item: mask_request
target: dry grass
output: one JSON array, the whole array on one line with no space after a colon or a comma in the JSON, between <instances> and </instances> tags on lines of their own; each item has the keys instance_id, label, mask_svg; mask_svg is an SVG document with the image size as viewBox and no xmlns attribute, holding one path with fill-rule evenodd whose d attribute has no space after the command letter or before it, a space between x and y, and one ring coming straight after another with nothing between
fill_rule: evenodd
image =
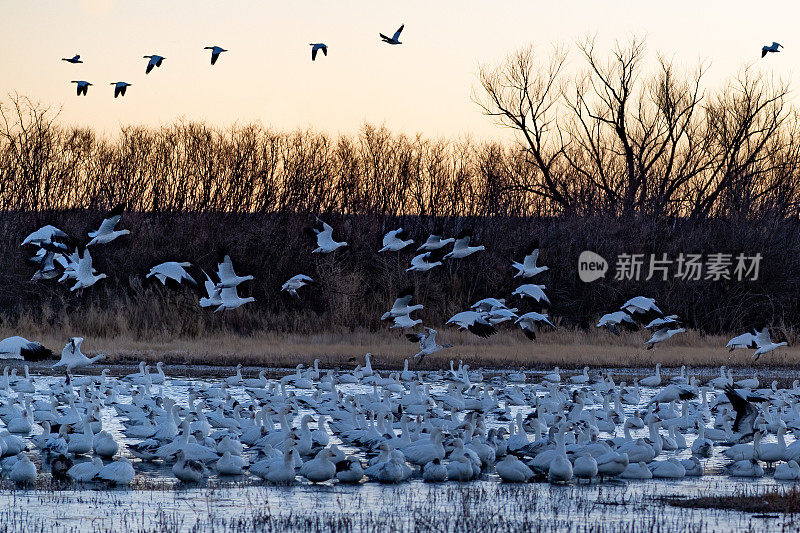
<instances>
[{"instance_id":1,"label":"dry grass","mask_svg":"<svg viewBox=\"0 0 800 533\"><path fill-rule=\"evenodd\" d=\"M687 498L675 496L664 500L671 505L678 507L688 508L733 510L751 513L800 513L800 489L792 486L789 490L745 491L731 495L717 496L706 496Z\"/></svg>"},{"instance_id":2,"label":"dry grass","mask_svg":"<svg viewBox=\"0 0 800 533\"><path fill-rule=\"evenodd\" d=\"M300 363L308 364L318 357L324 367L352 367L362 362L365 353L372 353L377 368L398 368L417 351L417 345L408 341L398 332L383 331L374 333L358 331L353 333L287 334L266 333L247 336L232 334L211 334L182 337L158 334L145 338L137 338L131 335L103 336L87 336L83 346L86 353L107 353L107 363L123 363L141 360L155 361L160 360L168 364L233 365L237 363L276 367L292 367ZM724 347L728 337L716 336L702 336L692 332L651 350L644 349L645 331L617 338L603 331L589 331L565 329L542 333L536 342L530 342L517 331L506 331L486 340L450 329L440 331L437 341L456 344L453 348L444 350L427 359L423 366L427 368L447 367L451 359L462 360L473 367L501 368L506 367L546 367L579 368L585 365L596 367L650 367L659 361L666 366L751 366L750 351L740 350L730 353ZM0 336L21 335L37 339L57 353L68 337L79 333L59 329L42 332L39 328L25 331L0 328ZM800 349L790 346L763 357L758 366L800 366Z\"/></svg>"}]
</instances>

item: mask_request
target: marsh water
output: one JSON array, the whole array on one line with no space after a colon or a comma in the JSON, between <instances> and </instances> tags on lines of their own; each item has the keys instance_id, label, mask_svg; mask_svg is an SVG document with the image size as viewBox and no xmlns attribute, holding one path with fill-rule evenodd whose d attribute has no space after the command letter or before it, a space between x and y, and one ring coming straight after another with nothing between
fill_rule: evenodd
<instances>
[{"instance_id":1,"label":"marsh water","mask_svg":"<svg viewBox=\"0 0 800 533\"><path fill-rule=\"evenodd\" d=\"M472 482L424 483L416 472L409 482L391 486L370 482L353 485L334 483L312 484L301 480L289 487L270 486L251 475L233 477L212 475L202 484L182 484L171 473L171 463L133 461L137 476L131 488L113 488L96 484L56 486L47 482L50 477L31 443L30 455L40 469L40 482L35 489L20 489L5 480L0 487L0 531L421 531L755 531L797 530L800 526L792 515L756 515L733 510L685 509L666 505L662 497L749 494L775 486L789 488L793 484L775 481L770 473L755 480L730 477L723 471L727 461L718 447L711 458L703 460L705 476L675 480L576 482L559 486L544 483L502 484L492 469ZM172 377L162 386L154 386L153 393L170 396L186 407L190 391L205 390L219 382L218 378ZM115 409L109 406L102 410L103 426L121 443L120 454L132 457L124 445L135 441L127 438ZM37 398L48 399L51 385L64 378L34 375ZM345 384L336 386L346 394L371 393L372 387ZM244 387L229 387L229 393L243 402L250 401ZM680 452L663 452L659 459L690 456L688 449ZM431 382L432 393L446 391L447 382ZM511 414L532 412L530 406L510 406ZM346 446L331 437L347 454L358 454L360 450ZM298 396L310 396L313 391L288 388ZM655 391L643 388L641 406ZM488 414L487 425L507 425ZM314 412L300 409L294 416L296 421L305 414ZM130 395L120 394L119 402L130 402ZM625 405L626 415L631 414L637 406ZM646 436L646 429L633 432L635 436ZM689 433L686 441L690 447L694 434Z\"/></svg>"}]
</instances>

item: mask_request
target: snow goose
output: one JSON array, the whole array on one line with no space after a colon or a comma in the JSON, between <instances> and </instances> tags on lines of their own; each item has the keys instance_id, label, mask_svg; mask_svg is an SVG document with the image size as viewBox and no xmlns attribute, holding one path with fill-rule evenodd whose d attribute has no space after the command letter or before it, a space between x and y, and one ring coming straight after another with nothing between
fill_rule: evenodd
<instances>
[{"instance_id":1,"label":"snow goose","mask_svg":"<svg viewBox=\"0 0 800 533\"><path fill-rule=\"evenodd\" d=\"M538 241L536 241L529 250L522 263L519 263L512 261L512 267L518 270L514 277L532 278L540 273L548 270L548 266L537 266L536 264L539 256Z\"/></svg>"},{"instance_id":2,"label":"snow goose","mask_svg":"<svg viewBox=\"0 0 800 533\"><path fill-rule=\"evenodd\" d=\"M661 375L660 373L661 363L657 363L655 369L655 375L646 377L639 380L639 384L646 387L655 388L660 386L662 381Z\"/></svg>"},{"instance_id":3,"label":"snow goose","mask_svg":"<svg viewBox=\"0 0 800 533\"><path fill-rule=\"evenodd\" d=\"M545 285L527 284L522 284L513 291L512 295L519 295L521 298L530 297L538 302L550 305L550 301L544 293Z\"/></svg>"},{"instance_id":4,"label":"snow goose","mask_svg":"<svg viewBox=\"0 0 800 533\"><path fill-rule=\"evenodd\" d=\"M68 373L74 369L88 366L105 357L104 353L90 358L85 355L81 352L81 348L84 338L82 337L72 337L65 346L62 351L60 360L53 365L52 368L63 367Z\"/></svg>"},{"instance_id":5,"label":"snow goose","mask_svg":"<svg viewBox=\"0 0 800 533\"><path fill-rule=\"evenodd\" d=\"M573 476L573 467L566 455L565 438L566 424L562 423L556 436L556 453L550 464L548 471L548 480L550 483L567 482L571 480Z\"/></svg>"},{"instance_id":6,"label":"snow goose","mask_svg":"<svg viewBox=\"0 0 800 533\"><path fill-rule=\"evenodd\" d=\"M131 86L132 84L122 81L118 81L116 82L111 82L110 85L115 85L114 96L116 98L122 96L124 97L126 93L127 87Z\"/></svg>"},{"instance_id":7,"label":"snow goose","mask_svg":"<svg viewBox=\"0 0 800 533\"><path fill-rule=\"evenodd\" d=\"M496 472L503 482L516 483L524 483L529 481L534 478L534 472L526 464L519 460L516 456L510 454L505 456L502 460L496 463L495 468Z\"/></svg>"},{"instance_id":8,"label":"snow goose","mask_svg":"<svg viewBox=\"0 0 800 533\"><path fill-rule=\"evenodd\" d=\"M741 443L748 442L755 437L755 420L758 414L758 409L749 401L742 396L730 385L725 385L724 392L735 412L736 416L732 429L735 435L731 442Z\"/></svg>"},{"instance_id":9,"label":"snow goose","mask_svg":"<svg viewBox=\"0 0 800 533\"><path fill-rule=\"evenodd\" d=\"M687 477L699 477L703 475L703 468L702 464L696 456L692 456L686 459L680 460L681 465L684 467L685 475Z\"/></svg>"},{"instance_id":10,"label":"snow goose","mask_svg":"<svg viewBox=\"0 0 800 533\"><path fill-rule=\"evenodd\" d=\"M420 351L416 354L413 357L416 364L420 364L426 356L431 355L445 348L449 348L453 346L452 344L443 344L441 345L436 342L436 338L437 330L430 328L425 328L427 333L421 333L407 334L406 336L410 341L419 343ZM412 375L410 379L414 379Z\"/></svg>"},{"instance_id":11,"label":"snow goose","mask_svg":"<svg viewBox=\"0 0 800 533\"><path fill-rule=\"evenodd\" d=\"M544 314L536 312L529 312L520 316L515 320L515 324L519 324L523 332L528 339L532 340L536 340L536 327L545 324L552 327L555 327L549 319L547 313Z\"/></svg>"},{"instance_id":12,"label":"snow goose","mask_svg":"<svg viewBox=\"0 0 800 533\"><path fill-rule=\"evenodd\" d=\"M165 57L155 54L151 55L146 55L142 57L149 59L149 60L146 66L146 74L148 74L156 67L160 67Z\"/></svg>"},{"instance_id":13,"label":"snow goose","mask_svg":"<svg viewBox=\"0 0 800 533\"><path fill-rule=\"evenodd\" d=\"M400 293L393 303L392 308L381 316L381 320L388 320L392 318L400 317L404 315L408 315L414 311L424 309L422 304L409 305L414 295L414 287L408 287L401 291Z\"/></svg>"},{"instance_id":14,"label":"snow goose","mask_svg":"<svg viewBox=\"0 0 800 533\"><path fill-rule=\"evenodd\" d=\"M629 330L633 330L637 327L636 323L630 315L624 311L617 311L610 313L604 314L599 320L596 326L598 328L603 327L615 335L620 336L619 326L622 326Z\"/></svg>"},{"instance_id":15,"label":"snow goose","mask_svg":"<svg viewBox=\"0 0 800 533\"><path fill-rule=\"evenodd\" d=\"M312 46L311 53L312 61L315 61L317 54L320 50L323 52L323 55L327 56L328 46L324 43L310 43L311 48Z\"/></svg>"},{"instance_id":16,"label":"snow goose","mask_svg":"<svg viewBox=\"0 0 800 533\"><path fill-rule=\"evenodd\" d=\"M382 41L389 44L394 45L399 45L403 43L399 39L400 35L404 28L404 23L395 32L391 38L381 33L379 35Z\"/></svg>"},{"instance_id":17,"label":"snow goose","mask_svg":"<svg viewBox=\"0 0 800 533\"><path fill-rule=\"evenodd\" d=\"M76 83L76 92L77 96L87 96L89 86L92 86L93 84L87 81L83 80L72 80L71 83Z\"/></svg>"},{"instance_id":18,"label":"snow goose","mask_svg":"<svg viewBox=\"0 0 800 533\"><path fill-rule=\"evenodd\" d=\"M596 458L598 470L598 474L600 475L602 480L604 476L617 476L622 474L627 468L629 464L629 459L626 453L619 453L612 451L610 451Z\"/></svg>"},{"instance_id":19,"label":"snow goose","mask_svg":"<svg viewBox=\"0 0 800 533\"><path fill-rule=\"evenodd\" d=\"M426 272L434 268L443 264L442 259L444 254L439 251L435 251L433 252L426 252L419 254L412 258L410 267L405 270L408 272L416 271L417 272Z\"/></svg>"},{"instance_id":20,"label":"snow goose","mask_svg":"<svg viewBox=\"0 0 800 533\"><path fill-rule=\"evenodd\" d=\"M287 292L295 298L300 298L296 291L307 285L316 284L316 282L309 276L302 274L297 274L289 279L282 285L281 290Z\"/></svg>"},{"instance_id":21,"label":"snow goose","mask_svg":"<svg viewBox=\"0 0 800 533\"><path fill-rule=\"evenodd\" d=\"M185 281L195 286L196 282L185 269L192 265L188 262L181 262L169 261L157 265L151 268L146 278L154 277L160 281L162 285L166 285L169 279L177 284L180 284Z\"/></svg>"},{"instance_id":22,"label":"snow goose","mask_svg":"<svg viewBox=\"0 0 800 533\"><path fill-rule=\"evenodd\" d=\"M780 52L780 48L784 46L779 43L774 42L770 45L766 45L762 47L761 52L761 58L765 57L769 53L776 53ZM75 56L78 57L80 56Z\"/></svg>"},{"instance_id":23,"label":"snow goose","mask_svg":"<svg viewBox=\"0 0 800 533\"><path fill-rule=\"evenodd\" d=\"M117 486L130 485L135 476L135 471L131 462L127 457L121 457L116 460L102 467L95 477L99 480L105 481Z\"/></svg>"},{"instance_id":24,"label":"snow goose","mask_svg":"<svg viewBox=\"0 0 800 533\"><path fill-rule=\"evenodd\" d=\"M776 480L789 481L800 481L800 466L796 460L790 460L786 463L782 463L777 465L774 472L774 477Z\"/></svg>"},{"instance_id":25,"label":"snow goose","mask_svg":"<svg viewBox=\"0 0 800 533\"><path fill-rule=\"evenodd\" d=\"M670 458L664 461L654 461L649 465L653 478L683 479L686 475L686 470L679 460L675 458Z\"/></svg>"},{"instance_id":26,"label":"snow goose","mask_svg":"<svg viewBox=\"0 0 800 533\"><path fill-rule=\"evenodd\" d=\"M630 463L624 471L619 476L626 479L636 479L641 480L648 479L652 479L653 476L644 461L638 461L640 462Z\"/></svg>"},{"instance_id":27,"label":"snow goose","mask_svg":"<svg viewBox=\"0 0 800 533\"><path fill-rule=\"evenodd\" d=\"M455 238L449 238L443 239L441 235L435 234L430 234L425 243L418 248L419 251L430 251L439 250L452 243L455 242Z\"/></svg>"},{"instance_id":28,"label":"snow goose","mask_svg":"<svg viewBox=\"0 0 800 533\"><path fill-rule=\"evenodd\" d=\"M220 290L220 296L221 304L214 310L217 312L224 310L234 310L244 305L255 301L255 297L240 297L236 286L232 287L224 288Z\"/></svg>"},{"instance_id":29,"label":"snow goose","mask_svg":"<svg viewBox=\"0 0 800 533\"><path fill-rule=\"evenodd\" d=\"M13 466L9 474L10 479L17 484L26 485L34 483L37 477L37 468L27 455L23 453L24 454L20 454L19 460Z\"/></svg>"},{"instance_id":30,"label":"snow goose","mask_svg":"<svg viewBox=\"0 0 800 533\"><path fill-rule=\"evenodd\" d=\"M91 461L86 461L75 464L67 471L67 476L75 482L84 483L91 482L104 466L102 459L98 457L94 457Z\"/></svg>"},{"instance_id":31,"label":"snow goose","mask_svg":"<svg viewBox=\"0 0 800 533\"><path fill-rule=\"evenodd\" d=\"M316 237L317 241L317 248L314 249L312 253L320 253L327 254L333 252L339 248L348 246L347 241L338 242L333 239L333 228L322 220L317 218L315 223L311 230Z\"/></svg>"},{"instance_id":32,"label":"snow goose","mask_svg":"<svg viewBox=\"0 0 800 533\"><path fill-rule=\"evenodd\" d=\"M337 468L336 479L342 483L360 483L364 476L364 470L361 461L356 457L352 456L348 456L345 461L337 464Z\"/></svg>"},{"instance_id":33,"label":"snow goose","mask_svg":"<svg viewBox=\"0 0 800 533\"><path fill-rule=\"evenodd\" d=\"M205 466L202 462L196 460L188 459L183 450L180 450L177 455L177 460L173 466L172 469L173 474L181 481L186 482L197 482L204 478L207 474L207 470Z\"/></svg>"},{"instance_id":34,"label":"snow goose","mask_svg":"<svg viewBox=\"0 0 800 533\"><path fill-rule=\"evenodd\" d=\"M425 482L431 482L435 483L447 481L447 467L443 464L439 458L434 458L433 460L425 464L422 471L422 477Z\"/></svg>"},{"instance_id":35,"label":"snow goose","mask_svg":"<svg viewBox=\"0 0 800 533\"><path fill-rule=\"evenodd\" d=\"M382 241L383 246L379 251L379 253L390 251L394 252L402 250L414 244L413 239L405 239L406 236L402 227L390 231L385 234Z\"/></svg>"},{"instance_id":36,"label":"snow goose","mask_svg":"<svg viewBox=\"0 0 800 533\"><path fill-rule=\"evenodd\" d=\"M664 313L657 306L654 299L642 296L638 296L629 300L622 305L620 309L628 313L635 318L640 315L643 320L646 317L653 317L649 319L659 317L663 317Z\"/></svg>"},{"instance_id":37,"label":"snow goose","mask_svg":"<svg viewBox=\"0 0 800 533\"><path fill-rule=\"evenodd\" d=\"M96 454L104 458L111 458L119 451L119 445L110 433L106 431L101 431L94 437L93 448Z\"/></svg>"},{"instance_id":38,"label":"snow goose","mask_svg":"<svg viewBox=\"0 0 800 533\"><path fill-rule=\"evenodd\" d=\"M229 451L225 451L215 465L219 474L224 475L241 475L246 465L247 467L247 461L239 455L234 455Z\"/></svg>"},{"instance_id":39,"label":"snow goose","mask_svg":"<svg viewBox=\"0 0 800 533\"><path fill-rule=\"evenodd\" d=\"M582 374L580 374L569 377L569 382L573 384L577 384L579 385L588 383L590 380L588 373L589 369L588 365L583 368Z\"/></svg>"},{"instance_id":40,"label":"snow goose","mask_svg":"<svg viewBox=\"0 0 800 533\"><path fill-rule=\"evenodd\" d=\"M330 449L324 448L317 453L314 459L305 462L300 468L300 475L313 482L323 482L332 479L336 474L336 465L330 459L332 455Z\"/></svg>"},{"instance_id":41,"label":"snow goose","mask_svg":"<svg viewBox=\"0 0 800 533\"><path fill-rule=\"evenodd\" d=\"M768 353L779 347L787 346L787 342L774 343L771 339L768 327L764 327L762 330L757 332L755 339L758 349L753 353L752 357L754 362L758 360L761 355Z\"/></svg>"},{"instance_id":42,"label":"snow goose","mask_svg":"<svg viewBox=\"0 0 800 533\"><path fill-rule=\"evenodd\" d=\"M451 458L446 467L448 479L452 481L469 481L475 478L480 473L475 471L474 466L468 457L461 455L452 460Z\"/></svg>"},{"instance_id":43,"label":"snow goose","mask_svg":"<svg viewBox=\"0 0 800 533\"><path fill-rule=\"evenodd\" d=\"M222 52L227 52L227 50L216 45L211 46L207 46L203 48L211 51L211 65L215 65L219 57Z\"/></svg>"},{"instance_id":44,"label":"snow goose","mask_svg":"<svg viewBox=\"0 0 800 533\"><path fill-rule=\"evenodd\" d=\"M75 54L73 57L69 58L61 58L61 60L72 64L79 64L83 63L79 54Z\"/></svg>"},{"instance_id":45,"label":"snow goose","mask_svg":"<svg viewBox=\"0 0 800 533\"><path fill-rule=\"evenodd\" d=\"M63 247L66 251L66 245L62 244L62 241L69 238L68 234L56 227L51 225L45 225L30 234L22 241L21 246L32 245L42 247L46 245L53 245L57 247Z\"/></svg>"},{"instance_id":46,"label":"snow goose","mask_svg":"<svg viewBox=\"0 0 800 533\"><path fill-rule=\"evenodd\" d=\"M71 291L81 290L90 287L102 279L107 278L107 274L97 274L92 265L92 258L89 249L85 248L82 255L79 259L75 272L76 283L71 287Z\"/></svg>"},{"instance_id":47,"label":"snow goose","mask_svg":"<svg viewBox=\"0 0 800 533\"><path fill-rule=\"evenodd\" d=\"M283 455L277 460L272 460L269 464L268 471L264 474L264 479L272 483L284 485L294 483L296 476L296 467L295 463L293 442L290 438L290 444L286 446Z\"/></svg>"},{"instance_id":48,"label":"snow goose","mask_svg":"<svg viewBox=\"0 0 800 533\"><path fill-rule=\"evenodd\" d=\"M471 236L468 234L462 234L456 239L452 250L443 256L446 259L459 259L464 258L477 252L485 250L484 245L474 246L470 246L470 242Z\"/></svg>"},{"instance_id":49,"label":"snow goose","mask_svg":"<svg viewBox=\"0 0 800 533\"><path fill-rule=\"evenodd\" d=\"M755 349L759 348L756 342L756 332L748 332L737 336L729 340L726 346L731 352L737 348L742 348Z\"/></svg>"},{"instance_id":50,"label":"snow goose","mask_svg":"<svg viewBox=\"0 0 800 533\"><path fill-rule=\"evenodd\" d=\"M585 479L590 482L592 478L598 474L598 464L596 459L587 451L575 459L573 467L573 474L578 480Z\"/></svg>"},{"instance_id":51,"label":"snow goose","mask_svg":"<svg viewBox=\"0 0 800 533\"><path fill-rule=\"evenodd\" d=\"M12 336L0 341L0 358L23 359L29 361L39 361L53 357L52 351L44 347L40 344L36 342L30 341L20 336Z\"/></svg>"},{"instance_id":52,"label":"snow goose","mask_svg":"<svg viewBox=\"0 0 800 533\"><path fill-rule=\"evenodd\" d=\"M460 330L467 330L476 335L483 338L487 338L497 332L496 328L485 318L483 314L476 311L463 311L453 316L446 322L448 325L453 324L458 326Z\"/></svg>"},{"instance_id":53,"label":"snow goose","mask_svg":"<svg viewBox=\"0 0 800 533\"><path fill-rule=\"evenodd\" d=\"M780 421L780 425L777 432L777 443L765 443L761 442L759 446L754 446L754 457L759 460L765 462L769 466L777 462L786 460L787 448L785 440L786 426L784 422Z\"/></svg>"},{"instance_id":54,"label":"snow goose","mask_svg":"<svg viewBox=\"0 0 800 533\"><path fill-rule=\"evenodd\" d=\"M744 460L740 460L728 465L727 470L729 475L737 477L747 477L752 478L764 476L764 471L756 459L744 459Z\"/></svg>"},{"instance_id":55,"label":"snow goose","mask_svg":"<svg viewBox=\"0 0 800 533\"><path fill-rule=\"evenodd\" d=\"M679 328L671 329L668 327L663 327L655 331L652 336L646 343L646 347L648 350L653 348L656 344L668 340L677 334L683 333L686 331L685 328Z\"/></svg>"}]
</instances>

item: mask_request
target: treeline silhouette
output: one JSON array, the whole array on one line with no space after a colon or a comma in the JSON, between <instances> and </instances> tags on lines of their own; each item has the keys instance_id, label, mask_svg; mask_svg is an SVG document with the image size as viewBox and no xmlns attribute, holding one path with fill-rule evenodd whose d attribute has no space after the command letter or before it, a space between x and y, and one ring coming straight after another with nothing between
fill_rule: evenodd
<instances>
[{"instance_id":1,"label":"treeline silhouette","mask_svg":"<svg viewBox=\"0 0 800 533\"><path fill-rule=\"evenodd\" d=\"M401 288L414 283L425 323L435 326L485 296L505 297L524 312L528 304L509 298L517 284L510 266L536 238L541 242L541 261L551 269L541 277L561 325L589 327L596 318L636 294L654 296L665 310L685 317L690 325L711 333L737 330L762 322L783 326L788 337L800 320L800 230L800 120L788 100L788 87L746 69L714 91L703 87L704 69L685 75L663 58L656 69L644 69L641 41L618 47L607 61L599 59L591 40L578 46L585 70L566 72L566 53L556 48L542 65L532 48L518 51L497 68L483 68L475 99L487 113L516 133L519 143L456 141L394 134L383 127L365 125L358 134L334 136L314 131L280 132L255 124L223 128L183 121L160 127L124 127L113 137L59 123L57 112L15 94L0 105L0 302L5 322L51 323L90 316L79 326L113 334L125 328L142 336L154 330L196 335L210 329L298 331L382 328L378 318ZM109 207L121 203L129 208L121 224L133 235L94 250L96 268L111 276L79 297L53 282L34 282L18 243L41 224L51 223L81 238ZM257 302L225 317L197 308L193 293L173 293L141 283L141 278L154 263L186 259L210 270L221 253L230 253L239 272L254 274L257 281L241 288ZM643 280L615 280L614 259L624 253L663 254L762 254L758 280ZM419 242L431 231L471 232L487 251L421 275L405 273L413 252L377 255L382 233L401 225ZM301 230L321 215L351 247L327 257L312 256L313 244ZM594 250L612 263L604 280L586 284L578 280L577 259L582 250ZM278 292L283 281L300 272L321 282L298 302Z\"/></svg>"}]
</instances>

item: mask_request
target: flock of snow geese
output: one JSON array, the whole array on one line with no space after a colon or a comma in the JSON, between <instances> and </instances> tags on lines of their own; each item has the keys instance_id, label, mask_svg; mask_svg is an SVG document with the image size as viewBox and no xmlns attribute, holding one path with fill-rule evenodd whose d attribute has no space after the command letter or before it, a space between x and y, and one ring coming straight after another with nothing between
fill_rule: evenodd
<instances>
[{"instance_id":1,"label":"flock of snow geese","mask_svg":"<svg viewBox=\"0 0 800 533\"><path fill-rule=\"evenodd\" d=\"M142 56L149 61L146 64L145 73L150 74L154 68L160 68L166 57L156 54ZM405 25L401 25L391 37L379 33L382 42L392 45L398 45L403 44L399 39ZM230 51L217 45L203 47L206 50L211 50L211 56L210 61L211 65L215 65L222 53ZM71 83L76 83L76 88L77 96L87 96L89 87L93 85L91 82L84 80L72 80ZM316 60L318 52L321 51L325 57L328 53L328 45L320 42L318 43L310 43L311 49L311 57L312 61ZM114 87L114 97L125 96L128 87L133 84L123 81L110 82ZM61 58L61 60L74 65L85 63L79 54L75 54L74 56Z\"/></svg>"},{"instance_id":2,"label":"flock of snow geese","mask_svg":"<svg viewBox=\"0 0 800 533\"><path fill-rule=\"evenodd\" d=\"M800 440L786 441L787 434L800 439L800 384L796 380L790 388L761 388L757 376L737 381L723 366L719 376L702 384L682 367L679 375L665 379L658 364L654 376L617 384L609 371L562 376L558 367L544 375L521 372L486 374L451 361L449 372L410 370L408 358L402 371L383 373L373 368L370 353L354 371L320 370L318 363L278 379L267 379L265 369L254 378L244 378L239 364L235 375L220 380L172 378L142 362L138 372L116 379L105 368L99 376L73 376L71 372L104 358L83 354L81 337L68 340L53 368L64 368L66 377L32 376L26 364L23 377L7 366L0 381L0 418L6 426L0 434L0 472L14 483L31 484L48 474L59 481L129 485L137 478L137 464L160 464L181 482L200 482L212 475L257 478L275 484L372 481L393 484L416 478L428 482L498 479L507 482L625 479L678 478L720 473L723 459L731 476L758 477L772 469L775 479L800 481ZM118 228L123 212L115 207L83 244L54 226L44 226L23 239L38 267L33 280L55 279L71 284L70 291L85 291L106 276L93 269L90 251L131 232ZM520 315L502 299L485 298L447 321L482 338L491 335L501 323L512 322L533 340L539 327L555 327L543 310L549 303L544 286L525 282L511 294L542 307ZM648 348L684 331L677 316L664 314L653 299L636 296L597 323L613 333L642 324L653 331ZM430 235L418 249L410 270L431 270L447 260L461 260L485 249L471 244L471 236ZM232 310L253 300L239 297L236 287L254 277L236 275L230 257L224 257L213 280L207 273L201 306L216 306L216 311ZM21 337L0 340L0 354L9 359L40 360L53 356L49 349ZM414 293L405 290L382 317L402 331L422 323L410 317L423 306L411 303ZM164 284L195 284L187 262L174 261L154 266L147 275ZM732 338L727 348L755 348L754 358L787 343L773 343L766 328ZM334 240L332 227L319 219L308 231L317 239L314 253L329 254L349 244ZM517 277L527 280L548 270L539 263L536 243L520 263L512 262ZM421 347L415 361L450 346L437 344L435 329L424 327L424 332L406 334ZM380 253L398 252L415 245L400 228L386 233ZM283 290L293 295L315 281L301 273L284 283Z\"/></svg>"},{"instance_id":3,"label":"flock of snow geese","mask_svg":"<svg viewBox=\"0 0 800 533\"><path fill-rule=\"evenodd\" d=\"M460 364L446 372L400 371L385 374L373 368L369 354L354 371L320 370L317 361L279 379L267 379L262 369L255 378L244 378L239 364L234 375L217 380L170 378L158 362L155 373L142 361L138 372L117 379L106 369L96 376L33 377L25 366L23 377L7 366L0 381L0 416L6 428L0 434L0 472L7 479L24 486L51 477L54 482L129 485L150 475L183 483L202 482L214 475L218 479L261 481L274 484L377 482L381 483L498 480L506 482L602 482L608 479L680 479L688 476L721 475L755 478L770 472L778 480L800 481L800 440L786 441L786 436L800 437L800 385L796 379L791 388L760 387L757 376L736 381L723 366L718 377L701 382L682 367L679 375L666 379L657 365L655 374L629 384L615 382L609 371L563 375L558 368L543 374L516 372L489 375ZM75 338L65 352L80 353L81 339Z\"/></svg>"}]
</instances>

